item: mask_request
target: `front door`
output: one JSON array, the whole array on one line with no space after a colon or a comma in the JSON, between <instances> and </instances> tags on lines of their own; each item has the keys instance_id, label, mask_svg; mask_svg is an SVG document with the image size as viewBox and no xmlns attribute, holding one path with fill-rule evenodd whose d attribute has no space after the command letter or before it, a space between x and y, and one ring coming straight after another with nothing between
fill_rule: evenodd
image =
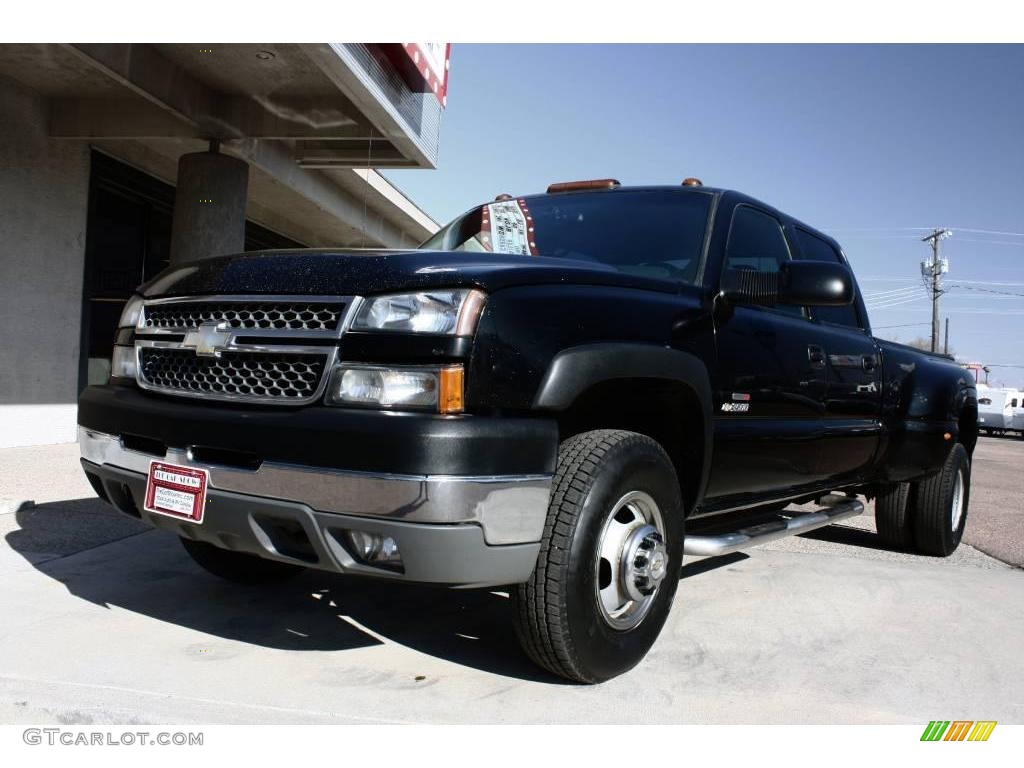
<instances>
[{"instance_id":1,"label":"front door","mask_svg":"<svg viewBox=\"0 0 1024 768\"><path fill-rule=\"evenodd\" d=\"M715 453L706 497L716 508L741 503L749 496L791 494L824 478L819 461L824 431L824 415L828 381L828 330L813 322L804 307L778 305L774 307L735 306L716 313L717 364L712 379L715 401ZM793 257L781 222L774 215L745 203L733 209L723 259L723 268L777 272L781 263Z\"/></svg>"}]
</instances>

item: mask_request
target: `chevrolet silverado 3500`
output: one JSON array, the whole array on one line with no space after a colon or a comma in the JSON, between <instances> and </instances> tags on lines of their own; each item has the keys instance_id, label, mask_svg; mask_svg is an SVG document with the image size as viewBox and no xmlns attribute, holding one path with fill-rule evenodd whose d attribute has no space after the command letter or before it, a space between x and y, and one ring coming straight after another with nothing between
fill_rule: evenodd
<instances>
[{"instance_id":1,"label":"chevrolet silverado 3500","mask_svg":"<svg viewBox=\"0 0 1024 768\"><path fill-rule=\"evenodd\" d=\"M308 567L348 574L465 587L509 587L515 628L527 655L544 668L574 681L601 682L637 665L658 636L674 598L684 553L712 557L862 513L860 497L875 498L878 534L891 546L943 557L958 547L967 517L971 462L978 431L975 383L952 360L873 337L861 295L841 249L832 238L748 196L691 182L681 186L624 188L610 180L553 185L544 195L499 198L464 213L415 251L284 250L232 255L172 266L139 289L123 309L108 385L87 387L78 407L82 465L96 492L121 512L178 535L192 558L217 576L251 583L286 578ZM787 504L813 502L813 512L788 510Z\"/></svg>"}]
</instances>

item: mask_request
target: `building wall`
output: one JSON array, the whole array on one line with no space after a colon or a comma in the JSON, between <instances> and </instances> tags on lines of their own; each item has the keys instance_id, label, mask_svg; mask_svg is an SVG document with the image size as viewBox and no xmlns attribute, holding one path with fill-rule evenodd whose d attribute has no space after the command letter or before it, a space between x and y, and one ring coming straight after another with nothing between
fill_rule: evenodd
<instances>
[{"instance_id":1,"label":"building wall","mask_svg":"<svg viewBox=\"0 0 1024 768\"><path fill-rule=\"evenodd\" d=\"M46 105L41 98L0 78L0 329L0 447L73 441L75 437L83 273L89 173L89 150L84 142L48 139Z\"/></svg>"}]
</instances>

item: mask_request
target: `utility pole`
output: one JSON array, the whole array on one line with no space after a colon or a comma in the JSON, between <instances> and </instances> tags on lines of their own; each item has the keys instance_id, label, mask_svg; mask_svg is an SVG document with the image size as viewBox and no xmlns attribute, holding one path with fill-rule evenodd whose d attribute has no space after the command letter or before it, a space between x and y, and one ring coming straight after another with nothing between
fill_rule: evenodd
<instances>
[{"instance_id":1,"label":"utility pole","mask_svg":"<svg viewBox=\"0 0 1024 768\"><path fill-rule=\"evenodd\" d=\"M941 293L941 275L948 270L948 261L939 259L939 241L952 236L952 231L944 228L937 228L929 235L922 238L922 242L929 243L932 249L932 257L930 261L923 261L921 265L922 275L928 282L932 300L932 319L931 352L937 352L939 342L939 297Z\"/></svg>"},{"instance_id":2,"label":"utility pole","mask_svg":"<svg viewBox=\"0 0 1024 768\"><path fill-rule=\"evenodd\" d=\"M945 330L944 347L943 351L947 356L949 353L949 319L948 315L945 319Z\"/></svg>"}]
</instances>

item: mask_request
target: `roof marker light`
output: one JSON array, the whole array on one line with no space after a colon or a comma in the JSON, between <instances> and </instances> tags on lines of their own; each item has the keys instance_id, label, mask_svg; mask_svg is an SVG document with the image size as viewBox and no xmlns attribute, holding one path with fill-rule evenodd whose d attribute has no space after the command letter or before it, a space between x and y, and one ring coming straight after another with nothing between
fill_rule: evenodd
<instances>
[{"instance_id":1,"label":"roof marker light","mask_svg":"<svg viewBox=\"0 0 1024 768\"><path fill-rule=\"evenodd\" d=\"M682 181L682 186L704 186L701 180L694 177L688 177Z\"/></svg>"}]
</instances>

